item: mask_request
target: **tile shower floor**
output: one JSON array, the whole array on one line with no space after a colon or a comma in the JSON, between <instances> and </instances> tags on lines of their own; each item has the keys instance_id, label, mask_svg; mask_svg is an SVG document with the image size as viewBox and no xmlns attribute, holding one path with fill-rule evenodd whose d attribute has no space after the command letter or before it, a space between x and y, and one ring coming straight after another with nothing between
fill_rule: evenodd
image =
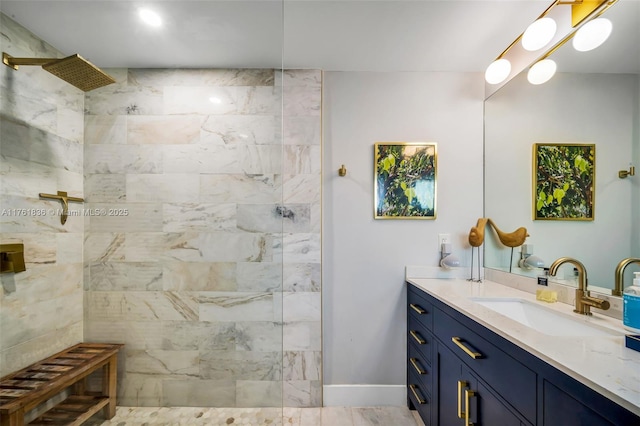
<instances>
[{"instance_id":1,"label":"tile shower floor","mask_svg":"<svg viewBox=\"0 0 640 426\"><path fill-rule=\"evenodd\" d=\"M203 408L183 407L179 408L135 407L117 407L116 416L109 421L93 419L85 424L92 426L123 426L182 425L189 426L212 425L251 425L300 426L422 426L423 424L413 412L404 407L365 407L361 408L339 407L307 408L286 408L282 410L278 408Z\"/></svg>"}]
</instances>

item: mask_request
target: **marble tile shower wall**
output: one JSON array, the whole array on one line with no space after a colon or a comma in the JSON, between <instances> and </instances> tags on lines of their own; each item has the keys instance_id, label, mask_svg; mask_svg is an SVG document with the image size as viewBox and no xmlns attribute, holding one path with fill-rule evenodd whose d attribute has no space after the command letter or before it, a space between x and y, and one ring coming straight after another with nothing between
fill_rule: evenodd
<instances>
[{"instance_id":1,"label":"marble tile shower wall","mask_svg":"<svg viewBox=\"0 0 640 426\"><path fill-rule=\"evenodd\" d=\"M66 191L73 196L83 197L83 121L84 93L38 67L21 67L17 71L0 64L0 243L23 242L25 251L26 272L0 274L0 376L10 373L82 340L83 334L83 252L84 224L82 218L71 217L63 227L55 210L62 208L58 202L39 199L39 192L54 193L59 190ZM0 14L0 41L2 50L15 57L64 57L61 53L3 14Z\"/></svg>"},{"instance_id":2,"label":"marble tile shower wall","mask_svg":"<svg viewBox=\"0 0 640 426\"><path fill-rule=\"evenodd\" d=\"M89 217L85 242L85 339L125 342L118 404L134 406L193 406L226 407L291 406L321 406L320 237L321 133L321 72L312 71L234 70L169 70L122 69L109 71L119 83L88 93L85 102L85 191L90 209L106 209L107 215Z\"/></svg>"}]
</instances>

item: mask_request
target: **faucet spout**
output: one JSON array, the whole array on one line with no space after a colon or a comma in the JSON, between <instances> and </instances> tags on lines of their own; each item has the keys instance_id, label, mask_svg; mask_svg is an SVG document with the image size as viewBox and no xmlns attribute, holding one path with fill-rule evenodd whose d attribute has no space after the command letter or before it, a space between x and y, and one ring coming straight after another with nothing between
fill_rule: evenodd
<instances>
[{"instance_id":1,"label":"faucet spout","mask_svg":"<svg viewBox=\"0 0 640 426\"><path fill-rule=\"evenodd\" d=\"M579 261L575 259L567 257L563 257L556 260L550 265L549 269L549 273L551 276L555 276L558 270L561 265L566 263L570 263L574 265L578 271L578 289L585 291L587 290L587 274L586 269L583 264Z\"/></svg>"},{"instance_id":2,"label":"faucet spout","mask_svg":"<svg viewBox=\"0 0 640 426\"><path fill-rule=\"evenodd\" d=\"M574 312L584 315L592 315L589 308L593 307L605 310L609 309L610 305L608 301L594 297L592 297L587 289L588 282L586 269L582 263L575 259L567 257L563 257L554 261L549 268L549 274L554 277L562 264L569 263L573 264L578 271L578 287L575 292L575 307Z\"/></svg>"},{"instance_id":3,"label":"faucet spout","mask_svg":"<svg viewBox=\"0 0 640 426\"><path fill-rule=\"evenodd\" d=\"M617 266L615 272L615 286L613 292L612 290L612 295L617 296L622 296L624 289L624 273L627 266L633 263L640 265L640 258L626 258L621 261Z\"/></svg>"}]
</instances>

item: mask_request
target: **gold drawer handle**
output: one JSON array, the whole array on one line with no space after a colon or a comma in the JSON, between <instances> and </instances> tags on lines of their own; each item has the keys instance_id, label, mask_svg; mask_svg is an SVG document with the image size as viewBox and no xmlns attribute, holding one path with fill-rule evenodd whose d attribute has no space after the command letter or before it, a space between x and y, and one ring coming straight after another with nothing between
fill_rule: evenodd
<instances>
[{"instance_id":1,"label":"gold drawer handle","mask_svg":"<svg viewBox=\"0 0 640 426\"><path fill-rule=\"evenodd\" d=\"M460 341L463 340L459 337L452 337L452 342L458 346L460 348L467 354L474 359L476 359L482 357L482 354L471 350L467 347Z\"/></svg>"},{"instance_id":2,"label":"gold drawer handle","mask_svg":"<svg viewBox=\"0 0 640 426\"><path fill-rule=\"evenodd\" d=\"M414 304L410 304L409 306L415 311L419 314L421 315L427 313L427 311L423 309L423 308L418 305Z\"/></svg>"},{"instance_id":3,"label":"gold drawer handle","mask_svg":"<svg viewBox=\"0 0 640 426\"><path fill-rule=\"evenodd\" d=\"M462 411L462 389L467 387L468 383L465 381L460 381L460 380L456 383L458 383L457 402L457 414L458 418L463 419L466 413Z\"/></svg>"},{"instance_id":4,"label":"gold drawer handle","mask_svg":"<svg viewBox=\"0 0 640 426\"><path fill-rule=\"evenodd\" d=\"M477 395L475 391L471 390L465 390L465 426L473 426L473 424L470 420L470 411L469 402L470 398L475 396Z\"/></svg>"},{"instance_id":5,"label":"gold drawer handle","mask_svg":"<svg viewBox=\"0 0 640 426\"><path fill-rule=\"evenodd\" d=\"M422 338L416 331L412 330L411 329L410 334L414 339L415 339L418 344L422 345L427 343L427 341Z\"/></svg>"},{"instance_id":6,"label":"gold drawer handle","mask_svg":"<svg viewBox=\"0 0 640 426\"><path fill-rule=\"evenodd\" d=\"M419 364L418 360L415 358L410 358L410 362L414 368L420 375L427 374L427 371L422 369Z\"/></svg>"},{"instance_id":7,"label":"gold drawer handle","mask_svg":"<svg viewBox=\"0 0 640 426\"><path fill-rule=\"evenodd\" d=\"M417 389L417 386L413 384L409 385L409 386L411 390L419 404L424 405L422 404L426 404L427 401L420 396Z\"/></svg>"}]
</instances>

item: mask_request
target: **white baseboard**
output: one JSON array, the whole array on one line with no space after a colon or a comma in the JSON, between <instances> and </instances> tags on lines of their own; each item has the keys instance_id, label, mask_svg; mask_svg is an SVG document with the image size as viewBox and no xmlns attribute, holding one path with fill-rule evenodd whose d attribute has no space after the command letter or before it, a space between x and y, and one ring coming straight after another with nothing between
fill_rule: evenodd
<instances>
[{"instance_id":1,"label":"white baseboard","mask_svg":"<svg viewBox=\"0 0 640 426\"><path fill-rule=\"evenodd\" d=\"M407 387L404 385L325 385L323 388L323 405L327 407L335 406L350 407L392 406L406 406L407 402Z\"/></svg>"}]
</instances>

